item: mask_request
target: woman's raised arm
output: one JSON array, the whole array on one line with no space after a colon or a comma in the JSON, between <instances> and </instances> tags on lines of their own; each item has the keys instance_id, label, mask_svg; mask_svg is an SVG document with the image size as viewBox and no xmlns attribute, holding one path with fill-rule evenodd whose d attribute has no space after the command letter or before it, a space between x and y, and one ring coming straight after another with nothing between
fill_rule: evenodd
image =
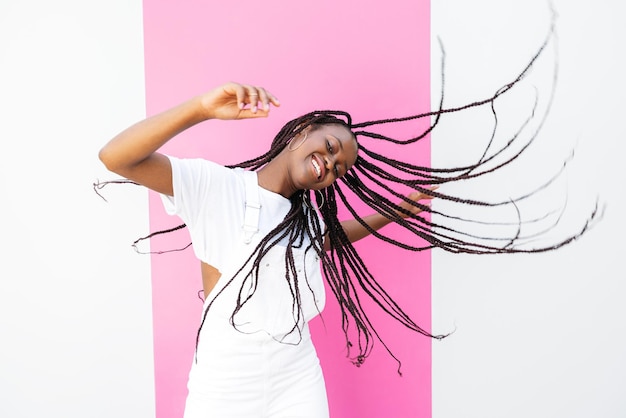
<instances>
[{"instance_id":1,"label":"woman's raised arm","mask_svg":"<svg viewBox=\"0 0 626 418\"><path fill-rule=\"evenodd\" d=\"M164 155L157 153L157 150L176 135L194 125L209 119L218 119L227 120L268 117L270 105L279 106L278 100L263 88L235 83L227 83L203 95L195 97L177 106L135 124L123 131L111 140L100 150L99 158L110 171L161 193L172 195L172 175L169 160Z\"/></svg>"}]
</instances>

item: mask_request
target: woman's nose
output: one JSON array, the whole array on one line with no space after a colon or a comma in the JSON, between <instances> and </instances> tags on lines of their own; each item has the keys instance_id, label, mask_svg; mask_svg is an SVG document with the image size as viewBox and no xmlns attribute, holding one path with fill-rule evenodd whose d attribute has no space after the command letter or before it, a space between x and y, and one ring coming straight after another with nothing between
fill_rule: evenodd
<instances>
[{"instance_id":1,"label":"woman's nose","mask_svg":"<svg viewBox=\"0 0 626 418\"><path fill-rule=\"evenodd\" d=\"M329 169L330 169L334 166L336 158L336 156L334 155L329 155L325 157L326 168Z\"/></svg>"}]
</instances>

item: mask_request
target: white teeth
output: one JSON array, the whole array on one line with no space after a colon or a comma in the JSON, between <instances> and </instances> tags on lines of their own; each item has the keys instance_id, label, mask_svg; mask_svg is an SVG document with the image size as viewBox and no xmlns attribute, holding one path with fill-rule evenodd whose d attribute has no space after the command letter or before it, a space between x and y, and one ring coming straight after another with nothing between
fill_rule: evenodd
<instances>
[{"instance_id":1,"label":"white teeth","mask_svg":"<svg viewBox=\"0 0 626 418\"><path fill-rule=\"evenodd\" d=\"M319 165L315 159L314 160L313 158L312 163L316 171L318 178L321 174L321 169Z\"/></svg>"}]
</instances>

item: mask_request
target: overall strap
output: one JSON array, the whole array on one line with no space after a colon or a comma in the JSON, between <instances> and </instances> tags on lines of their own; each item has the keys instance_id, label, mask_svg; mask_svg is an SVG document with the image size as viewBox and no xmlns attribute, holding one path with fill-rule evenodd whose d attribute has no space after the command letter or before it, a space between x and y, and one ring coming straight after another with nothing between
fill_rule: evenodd
<instances>
[{"instance_id":1,"label":"overall strap","mask_svg":"<svg viewBox=\"0 0 626 418\"><path fill-rule=\"evenodd\" d=\"M244 243L249 244L253 237L259 230L259 220L261 204L260 203L259 190L257 174L255 171L251 171L243 170L246 195L244 219L244 223L243 227L244 233Z\"/></svg>"}]
</instances>

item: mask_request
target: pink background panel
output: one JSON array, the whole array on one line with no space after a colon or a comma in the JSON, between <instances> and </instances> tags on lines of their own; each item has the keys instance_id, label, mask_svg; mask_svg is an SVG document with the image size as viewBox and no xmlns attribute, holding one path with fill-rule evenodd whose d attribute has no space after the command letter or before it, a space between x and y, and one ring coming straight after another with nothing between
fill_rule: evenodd
<instances>
[{"instance_id":1,"label":"pink background panel","mask_svg":"<svg viewBox=\"0 0 626 418\"><path fill-rule=\"evenodd\" d=\"M384 3L371 1L261 2L208 2L192 1L168 2L144 0L144 11L147 113L154 114L228 80L263 85L274 93L282 103L267 119L235 122L214 121L195 127L167 145L164 152L181 157L203 157L224 164L239 162L264 152L281 126L290 119L315 109L339 109L349 111L356 121L413 114L428 109L430 98L429 68L430 22L428 1L391 0ZM317 348L325 372L332 417L431 417L430 340L405 330L374 308L370 316L394 354L402 360L403 377L398 376L396 363L379 343L362 368L355 368L345 357L345 341L339 325L338 307L331 293L322 320L316 319L312 325ZM201 287L199 265L191 250L152 256L157 418L182 416L187 376L192 359L201 305L195 294ZM358 243L358 249L375 276L418 323L428 328L430 323L430 253L408 253L369 238ZM409 157L416 163L429 164L429 142L399 150L389 145L376 148L390 155ZM150 204L151 230L157 230L177 225L179 219L166 216L157 195L152 194ZM188 244L188 234L184 230L151 240L152 250L170 249ZM392 127L394 136L407 136L424 125L418 122ZM389 227L389 233L404 237L403 231Z\"/></svg>"}]
</instances>

